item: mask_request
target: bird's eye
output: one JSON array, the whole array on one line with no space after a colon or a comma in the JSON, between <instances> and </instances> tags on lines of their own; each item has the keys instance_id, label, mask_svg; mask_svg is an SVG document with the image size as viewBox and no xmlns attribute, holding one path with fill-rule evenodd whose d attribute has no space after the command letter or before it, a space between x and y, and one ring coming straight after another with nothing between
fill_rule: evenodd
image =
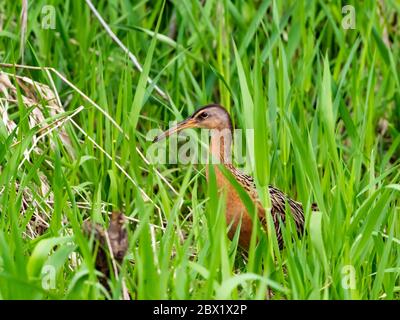
<instances>
[{"instance_id":1,"label":"bird's eye","mask_svg":"<svg viewBox=\"0 0 400 320\"><path fill-rule=\"evenodd\" d=\"M204 112L200 114L200 117L203 119L205 119L209 116L207 112Z\"/></svg>"}]
</instances>

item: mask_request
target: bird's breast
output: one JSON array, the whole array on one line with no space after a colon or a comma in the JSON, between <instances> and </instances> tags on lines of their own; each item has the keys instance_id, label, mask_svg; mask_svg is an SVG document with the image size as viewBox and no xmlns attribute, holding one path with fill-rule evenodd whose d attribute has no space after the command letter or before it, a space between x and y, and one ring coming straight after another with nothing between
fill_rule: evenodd
<instances>
[{"instance_id":1,"label":"bird's breast","mask_svg":"<svg viewBox=\"0 0 400 320\"><path fill-rule=\"evenodd\" d=\"M214 170L219 196L225 198L225 213L227 226L230 226L228 233L229 238L232 239L234 236L237 228L240 222L240 233L239 242L240 246L246 249L249 247L251 237L252 225L252 220L247 210L238 193L221 171L218 165L212 165ZM209 179L209 174L210 166L207 164L206 173L207 182Z\"/></svg>"}]
</instances>

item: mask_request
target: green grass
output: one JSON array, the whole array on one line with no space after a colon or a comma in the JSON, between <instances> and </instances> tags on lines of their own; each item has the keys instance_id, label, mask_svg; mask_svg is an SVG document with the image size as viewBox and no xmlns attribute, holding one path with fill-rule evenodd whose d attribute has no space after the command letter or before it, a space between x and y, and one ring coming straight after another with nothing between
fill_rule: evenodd
<instances>
[{"instance_id":1,"label":"green grass","mask_svg":"<svg viewBox=\"0 0 400 320\"><path fill-rule=\"evenodd\" d=\"M52 68L56 70L0 67L13 85L0 93L2 118L0 122L0 299L122 299L123 284L134 299L400 299L400 161L400 60L399 5L397 1L278 1L270 0L245 3L237 0L201 1L93 1L100 14L143 66L143 72L138 71L124 52L119 48L83 1L29 1L28 21L25 38L21 37L20 1L3 1L0 5L0 60L5 63ZM255 129L256 148L248 147L255 164L246 163L242 169L255 176L260 197L267 207L266 187L270 182L306 206L306 235L292 240L293 226L289 223L284 231L286 249L279 251L273 234L253 243L247 258L237 247L237 237L232 241L227 239L223 203L218 199L215 182L206 183L203 165L151 165L143 156L151 145L145 134L153 128L166 128L169 121L181 120L202 104L220 102L230 111L236 128ZM111 210L122 210L128 219L129 248L118 277L110 279L111 293L102 288L94 268L93 243L82 235L81 224L87 217L108 227ZM346 30L342 28L342 5L354 4L357 28ZM42 6L51 4L55 7L56 30L41 28ZM23 76L49 86L62 103L62 108L41 93L40 85L30 86L15 76ZM147 82L148 75L168 97L159 96L154 85ZM312 215L309 208L316 201L321 212ZM39 216L48 224L45 228L38 228ZM347 282L349 269L355 281Z\"/></svg>"}]
</instances>

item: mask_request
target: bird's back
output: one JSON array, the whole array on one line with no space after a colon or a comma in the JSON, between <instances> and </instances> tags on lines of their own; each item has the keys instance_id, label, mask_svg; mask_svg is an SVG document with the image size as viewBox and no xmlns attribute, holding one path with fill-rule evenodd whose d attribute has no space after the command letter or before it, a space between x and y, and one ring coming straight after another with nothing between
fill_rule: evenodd
<instances>
[{"instance_id":1,"label":"bird's back","mask_svg":"<svg viewBox=\"0 0 400 320\"><path fill-rule=\"evenodd\" d=\"M289 198L286 194L273 186L269 185L269 191L271 203L271 215L273 220L278 242L281 248L283 245L283 241L281 229L281 223L286 223L286 212L290 212L297 229L297 232L301 235L304 229L304 213L302 204ZM239 183L248 193L251 198L257 206L258 212L258 216L263 227L266 228L266 212L259 200L258 195L253 177L243 173L232 165L228 164L225 166L233 175Z\"/></svg>"}]
</instances>

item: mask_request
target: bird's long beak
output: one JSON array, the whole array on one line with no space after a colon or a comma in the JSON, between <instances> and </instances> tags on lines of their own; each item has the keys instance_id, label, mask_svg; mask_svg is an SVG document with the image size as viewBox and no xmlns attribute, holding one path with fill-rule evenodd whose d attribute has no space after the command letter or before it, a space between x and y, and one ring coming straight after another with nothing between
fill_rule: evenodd
<instances>
[{"instance_id":1,"label":"bird's long beak","mask_svg":"<svg viewBox=\"0 0 400 320\"><path fill-rule=\"evenodd\" d=\"M153 143L157 142L163 139L168 137L173 134L178 132L184 129L190 128L194 128L196 125L196 120L191 117L189 117L171 128L165 131L159 135L154 138Z\"/></svg>"}]
</instances>

